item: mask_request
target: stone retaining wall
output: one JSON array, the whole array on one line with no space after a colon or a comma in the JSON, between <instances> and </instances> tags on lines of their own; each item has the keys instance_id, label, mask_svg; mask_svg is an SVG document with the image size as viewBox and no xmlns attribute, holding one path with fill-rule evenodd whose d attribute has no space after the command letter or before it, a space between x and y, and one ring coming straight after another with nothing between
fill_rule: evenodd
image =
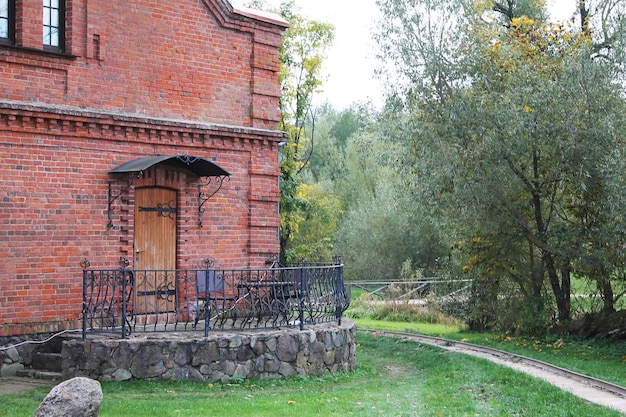
<instances>
[{"instance_id":1,"label":"stone retaining wall","mask_svg":"<svg viewBox=\"0 0 626 417\"><path fill-rule=\"evenodd\" d=\"M302 331L297 328L277 330L248 330L240 332L214 332L206 338L190 334L165 334L161 333L143 334L126 339L90 338L86 340L71 340L63 343L63 379L82 376L103 381L138 379L154 379L207 382L227 382L235 379L275 379L296 375L318 375L328 372L348 372L354 369L356 362L356 325L349 319L343 317L341 327L335 323L309 325Z\"/></svg>"},{"instance_id":2,"label":"stone retaining wall","mask_svg":"<svg viewBox=\"0 0 626 417\"><path fill-rule=\"evenodd\" d=\"M39 334L33 334L4 337L0 337L0 377L15 376L17 372L21 371L28 367L32 366L38 352L45 351L53 351L58 348L59 353L61 349L61 338L54 338L52 333L41 333Z\"/></svg>"}]
</instances>

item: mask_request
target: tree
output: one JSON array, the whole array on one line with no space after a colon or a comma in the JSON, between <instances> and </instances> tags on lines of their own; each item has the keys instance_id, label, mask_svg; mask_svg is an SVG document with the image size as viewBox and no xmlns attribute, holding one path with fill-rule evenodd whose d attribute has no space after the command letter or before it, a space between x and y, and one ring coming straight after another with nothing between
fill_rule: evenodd
<instances>
[{"instance_id":1,"label":"tree","mask_svg":"<svg viewBox=\"0 0 626 417\"><path fill-rule=\"evenodd\" d=\"M307 210L298 211L294 214L302 217L297 220L298 228L294 233L286 252L286 259L316 261L329 261L335 254L335 247L332 238L337 228L342 212L342 202L328 189L332 190L332 184L316 183L308 184L304 182L298 186L298 197L307 202Z\"/></svg>"},{"instance_id":2,"label":"tree","mask_svg":"<svg viewBox=\"0 0 626 417\"><path fill-rule=\"evenodd\" d=\"M335 188L346 205L346 213L337 232L335 239L346 264L346 278L364 280L389 279L394 280L399 277L404 263L414 266L428 276L435 273L440 259L445 256L446 251L439 234L428 215L419 210L423 205L409 194L405 193L402 186L402 176L396 172L399 150L398 144L391 143L380 137L380 132L373 127L350 136L346 146L346 178Z\"/></svg>"},{"instance_id":3,"label":"tree","mask_svg":"<svg viewBox=\"0 0 626 417\"><path fill-rule=\"evenodd\" d=\"M345 175L345 164L347 143L352 136L367 129L376 122L377 114L371 103L354 103L339 112L327 103L316 110L320 120L316 125L316 145L309 162L307 169L315 181L329 180L341 182Z\"/></svg>"},{"instance_id":4,"label":"tree","mask_svg":"<svg viewBox=\"0 0 626 417\"><path fill-rule=\"evenodd\" d=\"M300 14L293 0L282 1L277 10L270 10L281 15L290 25L283 36L279 52L281 67L279 78L282 93L279 102L281 114L280 129L289 134L287 142L280 150L281 171L280 188L281 195L280 208L281 221L280 232L280 260L291 261L287 255L289 243L299 228L299 223L305 216L301 215L308 210L309 202L302 198L304 194L299 192L302 182L302 171L308 163L312 153L316 118L312 104L312 98L321 86L323 81L322 72L322 65L327 48L331 45L334 38L334 25L306 18ZM262 0L257 0L249 3L250 7L267 10L271 8Z\"/></svg>"},{"instance_id":5,"label":"tree","mask_svg":"<svg viewBox=\"0 0 626 417\"><path fill-rule=\"evenodd\" d=\"M281 259L287 260L287 248L290 240L298 229L299 211L306 210L307 202L299 197L298 188L301 183L301 171L308 163L313 147L315 118L312 112L312 97L322 83L321 68L325 51L330 45L334 37L334 25L307 19L296 13L293 0L281 4L280 13L290 24L290 28L285 32L280 50L280 58L282 66L279 78L282 92L280 107L282 114L281 129L290 134L287 143L281 150L281 201L280 205L281 219L280 239ZM311 136L305 136L306 122L311 122Z\"/></svg>"},{"instance_id":6,"label":"tree","mask_svg":"<svg viewBox=\"0 0 626 417\"><path fill-rule=\"evenodd\" d=\"M583 13L582 31L546 21L542 6L530 1L482 2L410 0L378 0L384 19L378 39L383 56L396 64L396 95L404 106L407 129L391 132L410 143L414 175L429 180L424 184L414 184L416 193L437 202L436 210L457 243L460 269L474 277L472 322L480 328L498 326L505 299L518 298L535 307L535 312L545 311L554 301L557 324L566 325L571 317L571 278L574 273L596 282L607 311L611 311L615 299L610 282L616 270L623 267L623 234L611 216L623 205L623 196L610 187L624 174L614 155L624 147L624 102L621 90L619 53L613 53L611 46L622 43L623 25L612 13L603 19L605 36L594 37L592 12ZM544 298L548 287L552 299Z\"/></svg>"}]
</instances>

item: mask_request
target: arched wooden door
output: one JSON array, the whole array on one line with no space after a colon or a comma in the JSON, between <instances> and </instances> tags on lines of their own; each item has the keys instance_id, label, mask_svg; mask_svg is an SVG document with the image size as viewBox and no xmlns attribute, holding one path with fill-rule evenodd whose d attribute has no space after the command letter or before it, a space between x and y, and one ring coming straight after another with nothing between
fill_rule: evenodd
<instances>
[{"instance_id":1,"label":"arched wooden door","mask_svg":"<svg viewBox=\"0 0 626 417\"><path fill-rule=\"evenodd\" d=\"M156 187L149 187L135 189L134 232L134 268L136 272L135 281L135 313L164 313L176 310L176 278L175 274L176 264L177 210L177 192L171 189Z\"/></svg>"}]
</instances>

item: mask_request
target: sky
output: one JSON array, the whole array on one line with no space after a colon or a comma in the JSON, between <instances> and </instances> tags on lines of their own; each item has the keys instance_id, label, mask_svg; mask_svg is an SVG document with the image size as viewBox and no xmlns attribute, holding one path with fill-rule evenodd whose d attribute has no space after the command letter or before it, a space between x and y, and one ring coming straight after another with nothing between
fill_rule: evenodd
<instances>
[{"instance_id":1,"label":"sky","mask_svg":"<svg viewBox=\"0 0 626 417\"><path fill-rule=\"evenodd\" d=\"M335 38L323 66L323 73L326 78L322 87L323 91L317 93L313 104L320 104L325 101L330 102L336 109L341 110L347 107L352 103L370 101L378 107L383 104L383 83L373 75L377 65L375 54L376 47L371 35L372 29L381 15L374 0L294 0L300 10L301 14L311 19L332 23L335 27ZM547 0L552 14L559 19L566 19L575 8L576 0ZM236 7L245 5L246 0L229 0ZM273 0L271 4L279 4L279 0Z\"/></svg>"}]
</instances>

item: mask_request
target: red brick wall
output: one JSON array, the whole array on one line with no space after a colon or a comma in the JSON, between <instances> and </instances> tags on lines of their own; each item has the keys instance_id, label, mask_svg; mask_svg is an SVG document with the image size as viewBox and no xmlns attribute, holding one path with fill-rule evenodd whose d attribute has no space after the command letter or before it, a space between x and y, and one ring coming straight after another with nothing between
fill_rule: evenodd
<instances>
[{"instance_id":1,"label":"red brick wall","mask_svg":"<svg viewBox=\"0 0 626 417\"><path fill-rule=\"evenodd\" d=\"M276 130L278 118L277 49L283 27L236 14L221 0L189 0L174 2L67 0L67 54L41 53L40 0L19 0L16 46L0 46L0 254L0 336L57 330L78 326L82 300L82 272L80 261L87 258L95 268L117 268L120 256L132 260L133 236L133 187L111 203L113 228L108 226L109 181L115 195L123 188L108 171L123 163L144 156L189 154L209 159L232 174L219 191L204 204L203 227L198 226L198 183L204 182L189 171L156 166L133 185L140 186L150 181L175 187L179 197L177 268L192 268L209 256L225 267L262 266L268 255L278 253L278 145L285 136ZM215 182L202 190L210 191Z\"/></svg>"},{"instance_id":2,"label":"red brick wall","mask_svg":"<svg viewBox=\"0 0 626 417\"><path fill-rule=\"evenodd\" d=\"M59 116L32 109L0 115L3 160L0 177L3 188L0 200L0 251L5 259L0 266L0 274L3 278L0 299L0 336L16 332L16 325L49 322L65 323L79 318L81 302L81 260L87 258L95 268L117 268L120 255L132 261L133 235L133 187L112 203L112 228L107 225L108 182L117 178L108 171L124 162L147 155L192 154L213 161L231 174L220 190L205 203L202 229L198 223L198 179L187 170L167 173L175 179L163 180L162 167L156 166L133 186L164 185L175 187L179 193L178 242L177 268L199 267L201 259L211 257L224 267L262 266L266 258L278 252L277 230L279 223L277 208L279 196L277 186L278 166L268 161L276 161L281 134L253 129L223 129L219 131L185 128L181 126L149 126L150 119L128 125L114 121L75 116L72 120L58 120ZM117 195L126 183L113 181L113 195ZM212 191L214 184L202 190Z\"/></svg>"},{"instance_id":3,"label":"red brick wall","mask_svg":"<svg viewBox=\"0 0 626 417\"><path fill-rule=\"evenodd\" d=\"M234 125L274 128L280 116L278 109L279 86L277 80L279 65L277 52L283 27L229 13L222 4L224 0L146 1L132 1L66 0L68 23L66 50L68 56L63 58L47 54L34 54L32 50L42 50L41 0L19 0L17 15L17 46L30 49L24 50L3 48L0 52L0 96L15 100L36 101L172 118L179 118Z\"/></svg>"}]
</instances>

